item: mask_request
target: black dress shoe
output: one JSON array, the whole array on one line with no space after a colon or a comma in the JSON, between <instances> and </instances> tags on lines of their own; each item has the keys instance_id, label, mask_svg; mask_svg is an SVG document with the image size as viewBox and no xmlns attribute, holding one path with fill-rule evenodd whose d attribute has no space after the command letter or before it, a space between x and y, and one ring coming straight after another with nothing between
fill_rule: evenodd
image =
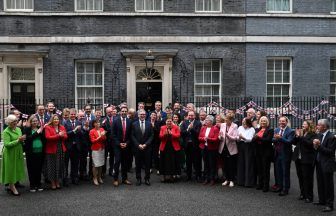
<instances>
[{"instance_id":1,"label":"black dress shoe","mask_svg":"<svg viewBox=\"0 0 336 216\"><path fill-rule=\"evenodd\" d=\"M318 202L314 202L313 205L318 205L321 206L319 205L323 206L326 204L324 203Z\"/></svg>"},{"instance_id":2,"label":"black dress shoe","mask_svg":"<svg viewBox=\"0 0 336 216\"><path fill-rule=\"evenodd\" d=\"M260 190L264 188L263 187L259 185L256 187L256 190Z\"/></svg>"},{"instance_id":3,"label":"black dress shoe","mask_svg":"<svg viewBox=\"0 0 336 216\"><path fill-rule=\"evenodd\" d=\"M281 191L279 194L279 196L284 196L288 195L288 191Z\"/></svg>"},{"instance_id":4,"label":"black dress shoe","mask_svg":"<svg viewBox=\"0 0 336 216\"><path fill-rule=\"evenodd\" d=\"M62 181L64 187L68 187L69 185L68 179L63 179L63 183Z\"/></svg>"},{"instance_id":5,"label":"black dress shoe","mask_svg":"<svg viewBox=\"0 0 336 216\"><path fill-rule=\"evenodd\" d=\"M138 179L136 183L136 186L140 186L142 183L140 179Z\"/></svg>"},{"instance_id":6,"label":"black dress shoe","mask_svg":"<svg viewBox=\"0 0 336 216\"><path fill-rule=\"evenodd\" d=\"M262 192L263 191L264 192L268 192L269 190L269 188L263 188Z\"/></svg>"},{"instance_id":7,"label":"black dress shoe","mask_svg":"<svg viewBox=\"0 0 336 216\"><path fill-rule=\"evenodd\" d=\"M323 209L322 208L322 212L329 212L333 211L333 208L328 206L326 207Z\"/></svg>"},{"instance_id":8,"label":"black dress shoe","mask_svg":"<svg viewBox=\"0 0 336 216\"><path fill-rule=\"evenodd\" d=\"M79 185L79 180L77 179L72 179L72 184L77 185Z\"/></svg>"},{"instance_id":9,"label":"black dress shoe","mask_svg":"<svg viewBox=\"0 0 336 216\"><path fill-rule=\"evenodd\" d=\"M148 178L147 180L146 178L145 183L147 186L150 186L150 182Z\"/></svg>"}]
</instances>

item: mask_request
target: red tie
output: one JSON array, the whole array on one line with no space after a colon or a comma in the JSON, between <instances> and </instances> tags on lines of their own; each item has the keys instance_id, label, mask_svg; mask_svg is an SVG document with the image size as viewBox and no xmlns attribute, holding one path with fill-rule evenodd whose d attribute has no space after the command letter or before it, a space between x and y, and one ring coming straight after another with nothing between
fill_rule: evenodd
<instances>
[{"instance_id":1,"label":"red tie","mask_svg":"<svg viewBox=\"0 0 336 216\"><path fill-rule=\"evenodd\" d=\"M126 132L126 125L125 118L123 118L122 126L123 130L123 140L125 140Z\"/></svg>"},{"instance_id":2,"label":"red tie","mask_svg":"<svg viewBox=\"0 0 336 216\"><path fill-rule=\"evenodd\" d=\"M113 117L110 117L110 126L112 126L113 121Z\"/></svg>"}]
</instances>

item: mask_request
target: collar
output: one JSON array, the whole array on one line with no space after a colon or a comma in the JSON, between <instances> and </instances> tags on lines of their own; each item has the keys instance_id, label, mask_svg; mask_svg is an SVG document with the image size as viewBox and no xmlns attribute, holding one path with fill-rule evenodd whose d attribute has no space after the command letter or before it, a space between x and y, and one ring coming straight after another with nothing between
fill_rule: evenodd
<instances>
[{"instance_id":1,"label":"collar","mask_svg":"<svg viewBox=\"0 0 336 216\"><path fill-rule=\"evenodd\" d=\"M324 136L330 131L328 130L324 132L323 135Z\"/></svg>"},{"instance_id":2,"label":"collar","mask_svg":"<svg viewBox=\"0 0 336 216\"><path fill-rule=\"evenodd\" d=\"M286 128L281 128L281 127L278 129L285 131L286 130L288 126L284 127Z\"/></svg>"}]
</instances>

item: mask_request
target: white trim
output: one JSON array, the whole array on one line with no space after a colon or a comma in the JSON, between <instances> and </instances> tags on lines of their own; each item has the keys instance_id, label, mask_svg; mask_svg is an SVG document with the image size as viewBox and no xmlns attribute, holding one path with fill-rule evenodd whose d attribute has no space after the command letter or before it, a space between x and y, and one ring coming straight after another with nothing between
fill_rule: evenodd
<instances>
[{"instance_id":1,"label":"white trim","mask_svg":"<svg viewBox=\"0 0 336 216\"><path fill-rule=\"evenodd\" d=\"M163 17L225 17L252 18L265 17L272 18L270 17L286 18L327 18L327 19L331 18L336 19L336 12L332 12L324 14L303 13L299 14L287 13L250 13L246 14L240 13L234 13L230 14L224 13L208 13L204 12L200 13L196 12L190 13L171 13L163 12L159 13L155 12L116 12L98 11L70 12L51 12L29 11L20 11L16 12L12 11L0 11L0 16L52 16L50 17L57 16L94 16L92 17L101 16L107 16L130 17L146 17L150 16Z\"/></svg>"},{"instance_id":2,"label":"white trim","mask_svg":"<svg viewBox=\"0 0 336 216\"><path fill-rule=\"evenodd\" d=\"M195 13L222 13L223 9L222 8L222 0L220 0L220 10L218 11L208 11L202 10L202 11L197 10L197 2L196 4L197 0L193 0L195 1ZM204 10L204 1L206 0L203 0L203 8Z\"/></svg>"},{"instance_id":3,"label":"white trim","mask_svg":"<svg viewBox=\"0 0 336 216\"><path fill-rule=\"evenodd\" d=\"M153 10L155 9L151 10L137 10L137 0L135 0L135 4L134 7L135 7L134 9L137 14L137 12L144 13L157 13L164 12L164 5L163 0L161 0L161 10ZM146 0L142 0L144 1Z\"/></svg>"},{"instance_id":4,"label":"white trim","mask_svg":"<svg viewBox=\"0 0 336 216\"><path fill-rule=\"evenodd\" d=\"M41 37L27 36L23 37L7 36L0 36L0 43L7 44L54 44L91 43L297 43L320 44L320 43L335 44L336 42L336 37L326 37L304 36L91 36L86 37L78 36L74 37L70 36L61 36Z\"/></svg>"}]
</instances>

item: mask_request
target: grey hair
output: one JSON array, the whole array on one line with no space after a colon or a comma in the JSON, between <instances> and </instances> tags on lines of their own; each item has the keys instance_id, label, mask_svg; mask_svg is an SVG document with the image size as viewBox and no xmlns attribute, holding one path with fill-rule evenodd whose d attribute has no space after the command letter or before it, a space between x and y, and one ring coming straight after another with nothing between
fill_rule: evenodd
<instances>
[{"instance_id":1,"label":"grey hair","mask_svg":"<svg viewBox=\"0 0 336 216\"><path fill-rule=\"evenodd\" d=\"M214 117L211 115L207 115L205 119L206 120L210 120L213 124L214 120Z\"/></svg>"},{"instance_id":2,"label":"grey hair","mask_svg":"<svg viewBox=\"0 0 336 216\"><path fill-rule=\"evenodd\" d=\"M328 129L330 128L330 124L328 120L326 119L319 119L318 121L318 125L319 124L325 125Z\"/></svg>"},{"instance_id":3,"label":"grey hair","mask_svg":"<svg viewBox=\"0 0 336 216\"><path fill-rule=\"evenodd\" d=\"M8 115L5 121L5 122L7 125L17 120L18 120L16 116L12 114L11 114L9 115Z\"/></svg>"}]
</instances>

